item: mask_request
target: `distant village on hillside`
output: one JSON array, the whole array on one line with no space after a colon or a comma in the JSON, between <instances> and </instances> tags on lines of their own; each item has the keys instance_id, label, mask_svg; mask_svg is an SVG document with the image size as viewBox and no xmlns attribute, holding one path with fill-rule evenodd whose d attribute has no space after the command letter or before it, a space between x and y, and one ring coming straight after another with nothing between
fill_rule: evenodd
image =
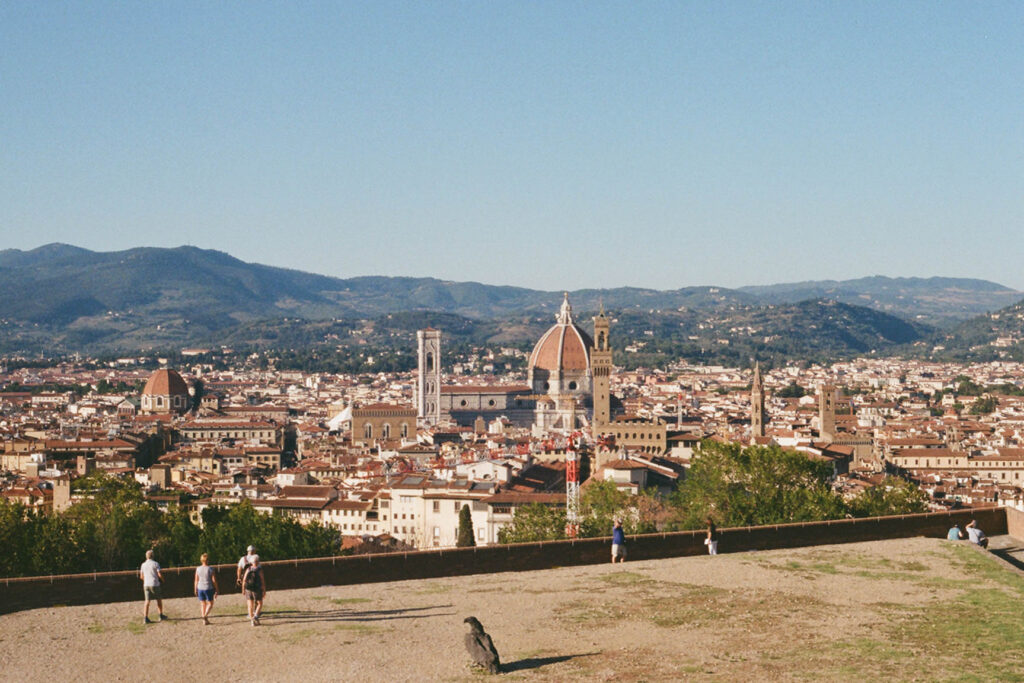
<instances>
[{"instance_id":1,"label":"distant village on hillside","mask_svg":"<svg viewBox=\"0 0 1024 683\"><path fill-rule=\"evenodd\" d=\"M705 440L777 446L832 465L834 489L848 496L881 484L887 475L906 477L928 494L932 509L1024 502L1024 365L1005 361L966 365L872 358L822 365L743 369L678 363L664 370L617 370L609 333L612 322L603 312L581 325L566 295L554 323L526 357L526 370L495 374L494 352L482 351L450 372L443 372L444 330L425 329L418 332L417 371L356 376L263 369L223 369L187 359L201 357L202 350L183 350L181 366L142 370L131 356L91 366L70 362L48 368L0 368L0 496L38 510L64 510L75 503L73 479L98 471L135 481L155 507L179 505L200 521L203 509L249 501L255 510L336 527L346 549L441 548L456 545L460 509L469 506L476 545L494 544L520 507L533 503L571 509L579 489L604 480L633 495L649 489L669 492L683 479ZM86 394L45 388L88 384ZM142 391L109 391L110 387L134 387L144 383Z\"/></svg>"}]
</instances>

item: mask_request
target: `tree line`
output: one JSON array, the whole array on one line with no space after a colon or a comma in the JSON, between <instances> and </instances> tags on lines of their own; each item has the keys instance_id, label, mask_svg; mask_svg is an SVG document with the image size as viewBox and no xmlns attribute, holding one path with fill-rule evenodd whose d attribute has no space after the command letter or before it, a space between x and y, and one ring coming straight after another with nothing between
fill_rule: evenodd
<instances>
[{"instance_id":1,"label":"tree line","mask_svg":"<svg viewBox=\"0 0 1024 683\"><path fill-rule=\"evenodd\" d=\"M340 552L340 533L316 522L305 526L288 517L260 514L246 501L230 507L208 507L202 513L202 525L195 524L185 510L174 505L166 514L147 502L136 484L98 473L76 481L76 489L89 496L62 512L42 513L31 510L18 503L0 500L0 577L31 576L135 569L142 563L146 550L152 549L163 567L188 566L198 564L201 553L209 553L211 564L234 562L251 543L264 560L330 556Z\"/></svg>"},{"instance_id":2,"label":"tree line","mask_svg":"<svg viewBox=\"0 0 1024 683\"><path fill-rule=\"evenodd\" d=\"M669 495L662 496L647 490L635 496L619 490L612 481L590 481L582 489L580 535L586 537L609 536L614 518L620 518L629 534L704 529L709 518L722 527L756 526L855 517L864 517L927 512L927 495L910 482L896 477L887 477L881 485L867 489L851 497L846 497L834 491L831 484L833 472L831 463L809 459L806 454L782 449L776 446L750 446L704 441L683 482ZM565 539L566 518L564 509L533 504L517 509L512 524L499 531L499 542L506 543Z\"/></svg>"}]
</instances>

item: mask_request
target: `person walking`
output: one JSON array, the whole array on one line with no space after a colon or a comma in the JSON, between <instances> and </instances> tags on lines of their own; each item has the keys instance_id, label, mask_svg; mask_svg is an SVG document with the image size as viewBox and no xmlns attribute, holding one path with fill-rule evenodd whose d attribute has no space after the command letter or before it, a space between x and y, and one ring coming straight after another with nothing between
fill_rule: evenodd
<instances>
[{"instance_id":1,"label":"person walking","mask_svg":"<svg viewBox=\"0 0 1024 683\"><path fill-rule=\"evenodd\" d=\"M208 563L208 554L204 552L201 556L201 564L196 569L194 584L194 591L200 603L201 616L205 625L210 625L209 616L216 596L219 590L215 570Z\"/></svg>"},{"instance_id":2,"label":"person walking","mask_svg":"<svg viewBox=\"0 0 1024 683\"><path fill-rule=\"evenodd\" d=\"M711 518L707 518L707 535L704 543L708 546L709 555L717 555L717 550L719 538L719 533L716 526Z\"/></svg>"},{"instance_id":3,"label":"person walking","mask_svg":"<svg viewBox=\"0 0 1024 683\"><path fill-rule=\"evenodd\" d=\"M140 578L143 582L144 594L144 624L152 623L149 618L150 604L153 599L157 602L160 621L166 620L167 616L163 613L161 587L163 579L160 565L153 558L155 552L151 549L146 551L146 559L140 567Z\"/></svg>"},{"instance_id":4,"label":"person walking","mask_svg":"<svg viewBox=\"0 0 1024 683\"><path fill-rule=\"evenodd\" d=\"M243 592L247 601L248 615L252 626L260 626L259 622L266 590L265 578L260 563L258 555L252 555L251 563L243 575L242 584Z\"/></svg>"},{"instance_id":5,"label":"person walking","mask_svg":"<svg viewBox=\"0 0 1024 683\"><path fill-rule=\"evenodd\" d=\"M611 549L611 561L614 565L617 559L620 563L625 561L626 556L624 531L620 520L616 519L613 524L612 542Z\"/></svg>"},{"instance_id":6,"label":"person walking","mask_svg":"<svg viewBox=\"0 0 1024 683\"><path fill-rule=\"evenodd\" d=\"M255 555L256 548L252 545L248 545L246 552L239 560L237 565L236 580L236 585L241 589L243 576L245 572L252 563L252 559Z\"/></svg>"}]
</instances>

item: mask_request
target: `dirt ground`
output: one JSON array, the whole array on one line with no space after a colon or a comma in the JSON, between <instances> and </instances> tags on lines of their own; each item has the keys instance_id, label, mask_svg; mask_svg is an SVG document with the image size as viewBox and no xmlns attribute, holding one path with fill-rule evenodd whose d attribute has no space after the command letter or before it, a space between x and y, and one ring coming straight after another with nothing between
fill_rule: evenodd
<instances>
[{"instance_id":1,"label":"dirt ground","mask_svg":"<svg viewBox=\"0 0 1024 683\"><path fill-rule=\"evenodd\" d=\"M859 654L836 646L875 636L900 610L927 608L950 594L962 572L948 541L915 539L548 570L275 592L271 573L263 626L250 626L240 594L229 594L216 601L210 627L202 624L195 599L174 599L164 603L170 621L143 626L140 602L45 609L0 616L0 681L153 680L460 681L487 676L471 669L463 644L464 616L476 616L491 635L506 667L505 679L666 680L714 678L723 680L844 679L842 657Z\"/></svg>"}]
</instances>

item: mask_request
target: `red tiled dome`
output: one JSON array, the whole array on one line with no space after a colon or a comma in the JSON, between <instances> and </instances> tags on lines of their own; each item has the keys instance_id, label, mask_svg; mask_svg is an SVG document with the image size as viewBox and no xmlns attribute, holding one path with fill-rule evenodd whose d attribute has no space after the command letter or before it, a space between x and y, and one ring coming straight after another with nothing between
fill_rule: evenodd
<instances>
[{"instance_id":1,"label":"red tiled dome","mask_svg":"<svg viewBox=\"0 0 1024 683\"><path fill-rule=\"evenodd\" d=\"M529 361L529 368L547 370L553 372L586 372L590 367L590 351L593 346L592 340L586 332L574 323L571 313L571 308L566 297L556 322L540 339L534 348Z\"/></svg>"},{"instance_id":2,"label":"red tiled dome","mask_svg":"<svg viewBox=\"0 0 1024 683\"><path fill-rule=\"evenodd\" d=\"M179 373L172 369L161 369L154 372L149 378L143 390L143 395L159 396L188 395L188 387L186 383Z\"/></svg>"}]
</instances>

